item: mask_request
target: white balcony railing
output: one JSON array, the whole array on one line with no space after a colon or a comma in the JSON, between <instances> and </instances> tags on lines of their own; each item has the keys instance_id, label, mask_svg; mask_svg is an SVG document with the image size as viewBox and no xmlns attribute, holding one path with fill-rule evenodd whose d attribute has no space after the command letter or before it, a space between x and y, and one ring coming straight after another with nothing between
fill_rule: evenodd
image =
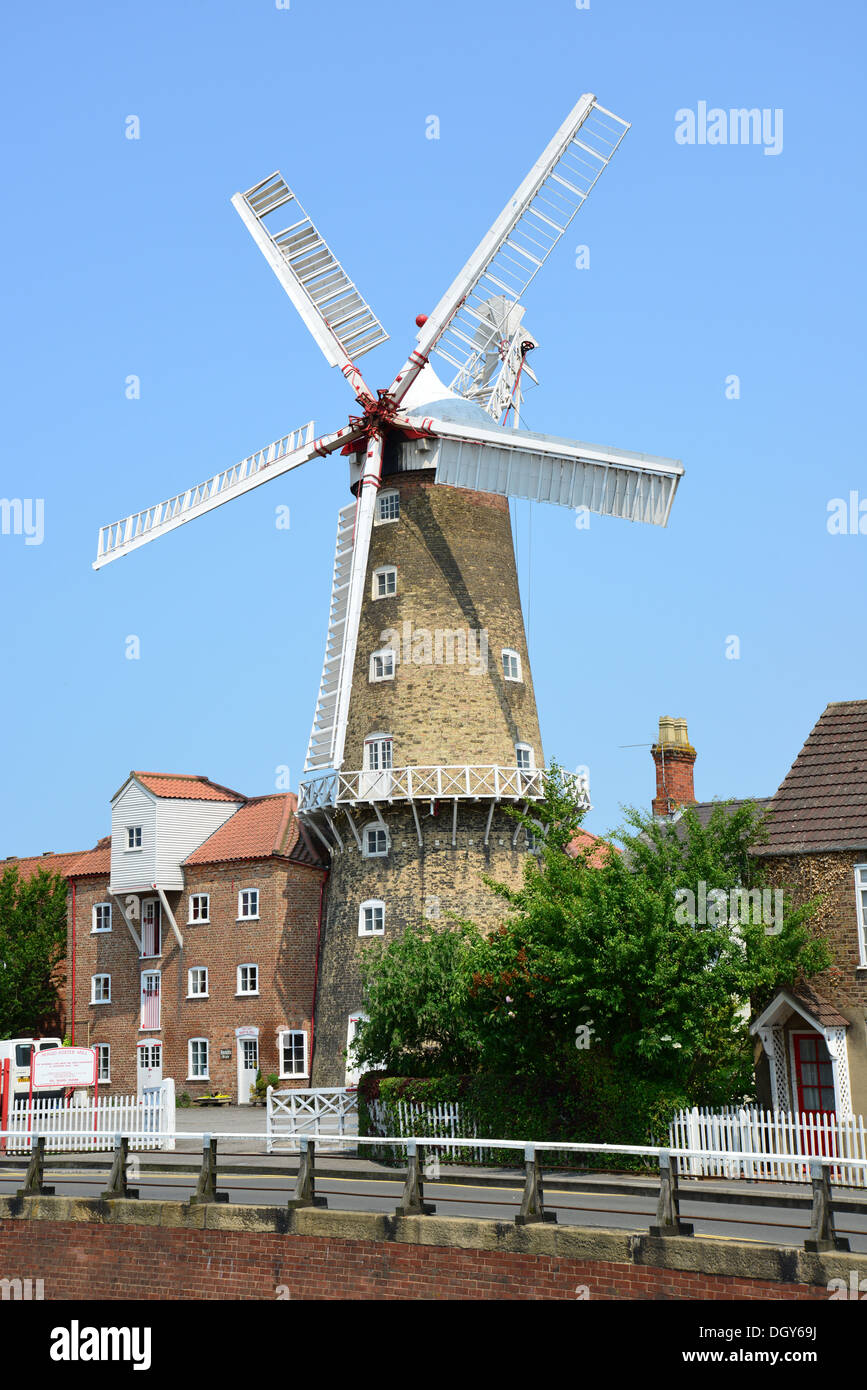
<instances>
[{"instance_id":1,"label":"white balcony railing","mask_svg":"<svg viewBox=\"0 0 867 1390\"><path fill-rule=\"evenodd\" d=\"M527 770L495 765L440 765L395 768L378 771L329 771L309 778L301 784L298 810L302 813L339 806L378 801L403 801L452 799L539 800L545 795L546 769ZM589 809L589 790L586 775L563 773L564 778L585 806Z\"/></svg>"}]
</instances>

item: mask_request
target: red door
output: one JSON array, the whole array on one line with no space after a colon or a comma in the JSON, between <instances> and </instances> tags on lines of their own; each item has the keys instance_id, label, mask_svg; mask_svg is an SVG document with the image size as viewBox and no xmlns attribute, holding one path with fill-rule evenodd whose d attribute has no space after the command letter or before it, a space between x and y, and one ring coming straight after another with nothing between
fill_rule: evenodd
<instances>
[{"instance_id":1,"label":"red door","mask_svg":"<svg viewBox=\"0 0 867 1390\"><path fill-rule=\"evenodd\" d=\"M809 1119L808 1123L802 1126L802 1136L805 1152L817 1151L824 1154L826 1150L824 1136L815 1134L815 1130L809 1121L833 1120L835 1116L835 1098L833 1068L824 1039L816 1033L795 1034L793 1038L795 1057L798 1109L802 1119Z\"/></svg>"}]
</instances>

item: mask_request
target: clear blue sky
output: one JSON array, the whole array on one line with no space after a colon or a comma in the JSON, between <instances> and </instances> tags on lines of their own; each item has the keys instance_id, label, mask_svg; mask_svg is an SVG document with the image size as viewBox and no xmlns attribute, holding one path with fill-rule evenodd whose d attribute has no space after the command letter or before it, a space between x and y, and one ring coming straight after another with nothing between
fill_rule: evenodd
<instances>
[{"instance_id":1,"label":"clear blue sky","mask_svg":"<svg viewBox=\"0 0 867 1390\"><path fill-rule=\"evenodd\" d=\"M91 570L98 526L177 492L312 417L324 432L356 408L340 376L326 366L228 201L279 166L393 335L362 363L372 385L387 385L412 339L414 314L431 307L579 95L586 90L634 124L619 153L527 298L527 321L541 341L525 422L532 429L681 458L687 469L667 531L596 518L581 532L566 509L518 505L519 559L546 755L591 769L594 831L617 824L620 803L649 803L654 775L648 748L662 713L688 718L700 797L772 793L827 701L867 697L864 603L867 536L827 534L828 499L867 489L863 436L864 322L863 5L792 0L730 0L726 5L566 0L440 0L436 5L259 0L34 7L20 2L6 9L4 219L3 445L0 497L45 499L44 543L0 534L3 623L1 854L84 848L109 829L109 798L132 768L202 772L251 794L273 791L276 766L287 763L298 783L323 659L336 510L347 500L344 462L312 464L97 573ZM706 105L783 110L783 150L676 143L675 112ZM275 506L291 506L291 529L275 528ZM141 377L141 400L124 399L128 375ZM590 246L590 269L575 269L576 245ZM125 638L140 638L141 660L125 659ZM125 139L127 116L140 117L141 139ZM725 399L726 377L740 377L740 400ZM440 140L425 139L427 116L440 117ZM725 659L727 636L740 637L740 660Z\"/></svg>"}]
</instances>

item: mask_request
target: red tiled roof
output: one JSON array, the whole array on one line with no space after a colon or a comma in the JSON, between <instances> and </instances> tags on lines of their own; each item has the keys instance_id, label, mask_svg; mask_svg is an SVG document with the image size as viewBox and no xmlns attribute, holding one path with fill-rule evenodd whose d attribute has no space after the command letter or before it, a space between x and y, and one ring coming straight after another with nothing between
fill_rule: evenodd
<instances>
[{"instance_id":1,"label":"red tiled roof","mask_svg":"<svg viewBox=\"0 0 867 1390\"><path fill-rule=\"evenodd\" d=\"M578 853L589 849L594 846L589 855L589 862L595 867L599 867L605 862L607 849L612 849L617 853L621 853L618 847L579 828L575 836L566 847L566 852L573 858L577 857Z\"/></svg>"},{"instance_id":2,"label":"red tiled roof","mask_svg":"<svg viewBox=\"0 0 867 1390\"><path fill-rule=\"evenodd\" d=\"M324 863L296 818L297 798L293 793L281 793L249 800L202 844L183 861L186 866L244 859L258 859L277 856L319 866Z\"/></svg>"},{"instance_id":3,"label":"red tiled roof","mask_svg":"<svg viewBox=\"0 0 867 1390\"><path fill-rule=\"evenodd\" d=\"M81 856L82 851L56 853L48 852L38 856L32 856L20 858L11 857L0 861L0 873L8 867L15 867L23 879L28 880L41 870L46 870L53 873L68 876L69 867Z\"/></svg>"},{"instance_id":4,"label":"red tiled roof","mask_svg":"<svg viewBox=\"0 0 867 1390\"><path fill-rule=\"evenodd\" d=\"M68 878L94 874L103 875L109 875L111 867L111 836L106 836L98 842L97 846L76 858L66 872Z\"/></svg>"},{"instance_id":5,"label":"red tiled roof","mask_svg":"<svg viewBox=\"0 0 867 1390\"><path fill-rule=\"evenodd\" d=\"M215 783L205 776L190 774L168 774L134 771L131 775L156 796L163 798L214 801L244 801L248 799L242 794Z\"/></svg>"}]
</instances>

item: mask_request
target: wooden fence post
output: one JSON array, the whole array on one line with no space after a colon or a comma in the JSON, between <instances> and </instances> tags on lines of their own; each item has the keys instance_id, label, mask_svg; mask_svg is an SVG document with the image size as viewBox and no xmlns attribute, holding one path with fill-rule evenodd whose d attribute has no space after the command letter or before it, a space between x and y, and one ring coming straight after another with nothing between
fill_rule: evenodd
<instances>
[{"instance_id":1,"label":"wooden fence post","mask_svg":"<svg viewBox=\"0 0 867 1390\"><path fill-rule=\"evenodd\" d=\"M206 1133L203 1137L203 1154L202 1165L195 1193L189 1199L189 1205L196 1205L216 1202L221 1203L228 1203L228 1194L216 1192L217 1167L216 1163L217 1153L217 1139Z\"/></svg>"},{"instance_id":2,"label":"wooden fence post","mask_svg":"<svg viewBox=\"0 0 867 1390\"><path fill-rule=\"evenodd\" d=\"M544 1199L542 1175L537 1153L534 1145L525 1145L525 1184L519 1214L514 1218L515 1224L522 1225L540 1222L557 1223L557 1214L544 1211Z\"/></svg>"},{"instance_id":3,"label":"wooden fence post","mask_svg":"<svg viewBox=\"0 0 867 1390\"><path fill-rule=\"evenodd\" d=\"M45 1186L44 1177L45 1136L37 1136L34 1132L30 1158L23 1188L17 1191L18 1198L54 1195L55 1191L54 1187Z\"/></svg>"},{"instance_id":4,"label":"wooden fence post","mask_svg":"<svg viewBox=\"0 0 867 1390\"><path fill-rule=\"evenodd\" d=\"M809 1252L850 1251L849 1239L836 1237L833 1208L830 1189L829 1169L820 1160L812 1159L810 1163L810 1170L812 1190L812 1204L810 1234L804 1243L804 1249Z\"/></svg>"},{"instance_id":5,"label":"wooden fence post","mask_svg":"<svg viewBox=\"0 0 867 1390\"><path fill-rule=\"evenodd\" d=\"M433 1214L435 1208L433 1204L425 1203L423 1197L423 1186L420 1168L418 1146L416 1140L408 1140L407 1145L407 1177L401 1201L394 1211L396 1215L403 1216Z\"/></svg>"},{"instance_id":6,"label":"wooden fence post","mask_svg":"<svg viewBox=\"0 0 867 1390\"><path fill-rule=\"evenodd\" d=\"M129 1138L118 1133L115 1137L115 1146L113 1162L109 1178L108 1186L101 1195L102 1200L125 1199L137 1199L139 1195L139 1188L128 1188L126 1169L128 1154Z\"/></svg>"},{"instance_id":7,"label":"wooden fence post","mask_svg":"<svg viewBox=\"0 0 867 1390\"><path fill-rule=\"evenodd\" d=\"M315 1193L315 1140L307 1136L300 1136L300 1163L293 1198L287 1202L288 1209L298 1209L308 1207L325 1207L327 1203L326 1197L317 1197Z\"/></svg>"},{"instance_id":8,"label":"wooden fence post","mask_svg":"<svg viewBox=\"0 0 867 1390\"><path fill-rule=\"evenodd\" d=\"M662 1150L659 1155L660 1175L660 1187L655 1224L650 1227L650 1236L692 1236L694 1232L693 1223L681 1222L679 1211L679 1198L678 1177L669 1150Z\"/></svg>"}]
</instances>

